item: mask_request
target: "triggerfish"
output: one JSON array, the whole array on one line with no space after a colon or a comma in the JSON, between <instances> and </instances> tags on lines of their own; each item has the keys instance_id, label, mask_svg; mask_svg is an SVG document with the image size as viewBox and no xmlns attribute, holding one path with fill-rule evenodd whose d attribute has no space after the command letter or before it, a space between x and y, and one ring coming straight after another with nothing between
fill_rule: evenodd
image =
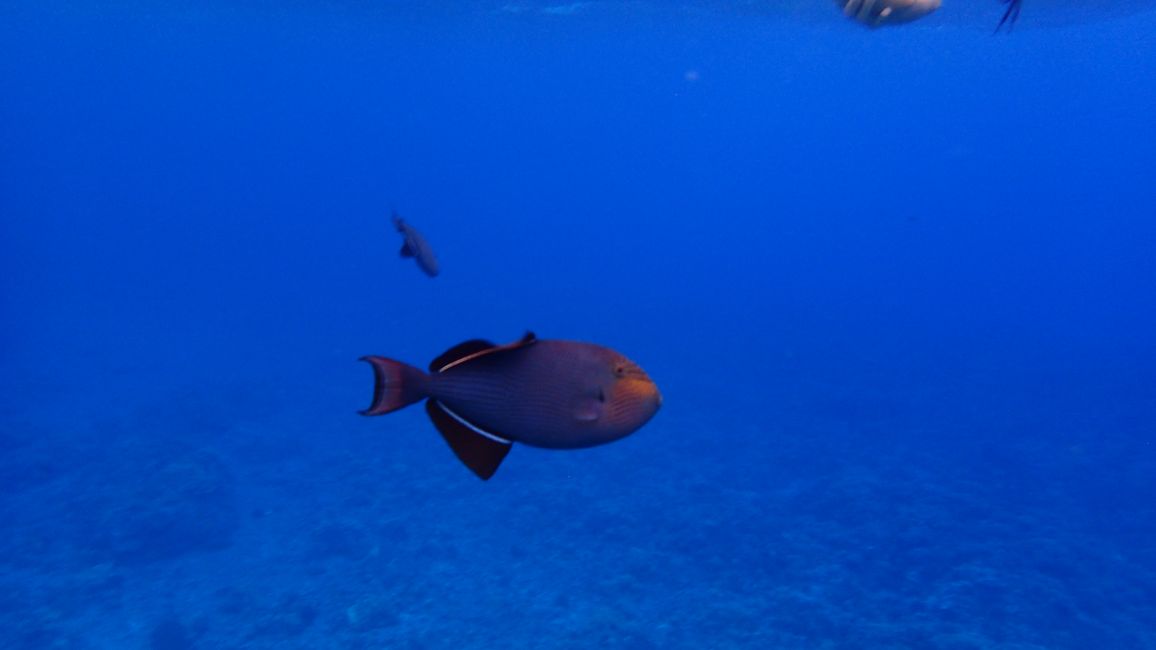
<instances>
[{"instance_id":1,"label":"triggerfish","mask_svg":"<svg viewBox=\"0 0 1156 650\"><path fill-rule=\"evenodd\" d=\"M439 265L431 247L420 232L407 223L394 211L391 216L396 230L405 238L399 254L404 258L413 258L421 269L430 277L436 277L439 272Z\"/></svg>"},{"instance_id":2,"label":"triggerfish","mask_svg":"<svg viewBox=\"0 0 1156 650\"><path fill-rule=\"evenodd\" d=\"M640 367L616 351L595 344L556 340L539 340L529 332L521 340L501 346L482 340L470 340L455 346L429 363L429 374L405 363L377 356L361 357L373 367L375 382L373 401L362 415L383 415L425 399L427 414L459 460L483 480L491 478L515 442L541 448L572 449L595 446L623 438L643 426L657 412L662 400L657 386Z\"/></svg>"}]
</instances>

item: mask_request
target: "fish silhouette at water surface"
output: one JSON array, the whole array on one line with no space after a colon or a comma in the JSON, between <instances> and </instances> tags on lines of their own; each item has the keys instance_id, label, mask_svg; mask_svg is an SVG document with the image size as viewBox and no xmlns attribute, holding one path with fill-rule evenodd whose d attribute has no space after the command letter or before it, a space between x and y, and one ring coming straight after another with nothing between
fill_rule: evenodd
<instances>
[{"instance_id":1,"label":"fish silhouette at water surface","mask_svg":"<svg viewBox=\"0 0 1156 650\"><path fill-rule=\"evenodd\" d=\"M491 478L514 442L549 449L577 449L608 443L633 433L653 417L662 401L655 383L639 366L612 349L588 343L556 340L539 340L530 332L520 340L501 346L482 340L470 340L455 346L431 362L428 373L405 363L377 356L361 357L374 368L375 385L372 403L362 415L383 415L425 399L428 416L459 459L483 480Z\"/></svg>"},{"instance_id":2,"label":"fish silhouette at water surface","mask_svg":"<svg viewBox=\"0 0 1156 650\"><path fill-rule=\"evenodd\" d=\"M881 26L907 23L923 17L939 9L941 5L941 0L836 0L836 4L840 7L846 16L862 24L872 28Z\"/></svg>"},{"instance_id":3,"label":"fish silhouette at water surface","mask_svg":"<svg viewBox=\"0 0 1156 650\"><path fill-rule=\"evenodd\" d=\"M430 277L436 277L440 271L439 263L432 249L421 233L401 218L395 210L391 216L393 224L397 231L402 234L404 239L400 254L403 258L413 258L421 269Z\"/></svg>"},{"instance_id":4,"label":"fish silhouette at water surface","mask_svg":"<svg viewBox=\"0 0 1156 650\"><path fill-rule=\"evenodd\" d=\"M1008 31L1010 31L1018 19L1022 8L1022 0L1001 0L1007 7L995 30L998 34L1006 25Z\"/></svg>"}]
</instances>

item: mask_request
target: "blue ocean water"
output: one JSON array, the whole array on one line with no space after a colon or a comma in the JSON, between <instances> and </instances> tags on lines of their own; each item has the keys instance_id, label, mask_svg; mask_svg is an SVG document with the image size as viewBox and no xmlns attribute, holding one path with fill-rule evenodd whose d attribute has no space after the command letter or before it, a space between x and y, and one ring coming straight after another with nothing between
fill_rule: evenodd
<instances>
[{"instance_id":1,"label":"blue ocean water","mask_svg":"<svg viewBox=\"0 0 1156 650\"><path fill-rule=\"evenodd\" d=\"M0 649L440 648L1156 649L1156 9L1151 2L1027 0L1015 31L994 37L999 2L955 0L917 24L871 31L845 20L829 2L480 2L442 3L18 0L0 9ZM458 463L419 408L363 419L373 380L358 356L377 353L421 365L462 339L514 340L526 332L609 345L640 363L664 391L663 410L637 434L604 447L559 453L517 446L488 483ZM424 232L443 264L434 280L400 257L391 208Z\"/></svg>"}]
</instances>

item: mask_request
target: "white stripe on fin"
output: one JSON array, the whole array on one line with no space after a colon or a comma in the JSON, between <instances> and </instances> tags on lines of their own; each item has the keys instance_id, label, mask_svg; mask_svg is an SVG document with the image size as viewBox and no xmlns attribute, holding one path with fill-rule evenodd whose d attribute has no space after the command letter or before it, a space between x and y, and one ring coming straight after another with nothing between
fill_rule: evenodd
<instances>
[{"instance_id":1,"label":"white stripe on fin","mask_svg":"<svg viewBox=\"0 0 1156 650\"><path fill-rule=\"evenodd\" d=\"M447 407L444 403L434 400L441 409L455 420L472 431L484 437L496 442L507 445L512 445L512 441L503 438L483 430L463 418Z\"/></svg>"},{"instance_id":2,"label":"white stripe on fin","mask_svg":"<svg viewBox=\"0 0 1156 650\"><path fill-rule=\"evenodd\" d=\"M446 372L447 370L479 357L500 351L514 349L528 345L536 341L536 336L533 332L527 331L525 335L520 339L512 343L501 345L496 345L492 347L478 351L461 358L455 360L437 369L438 373Z\"/></svg>"},{"instance_id":3,"label":"white stripe on fin","mask_svg":"<svg viewBox=\"0 0 1156 650\"><path fill-rule=\"evenodd\" d=\"M478 357L489 353L501 346L495 346L495 347L476 352L449 363L439 368L436 372L441 373L461 364Z\"/></svg>"}]
</instances>

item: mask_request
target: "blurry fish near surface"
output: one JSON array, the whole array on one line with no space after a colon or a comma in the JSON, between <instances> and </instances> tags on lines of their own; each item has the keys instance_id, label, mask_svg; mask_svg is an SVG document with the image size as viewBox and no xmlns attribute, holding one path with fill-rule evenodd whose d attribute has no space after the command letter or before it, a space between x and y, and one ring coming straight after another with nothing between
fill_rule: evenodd
<instances>
[{"instance_id":1,"label":"blurry fish near surface","mask_svg":"<svg viewBox=\"0 0 1156 650\"><path fill-rule=\"evenodd\" d=\"M1022 5L1022 0L1001 0L1004 4L1008 5L1006 10L998 24L995 31L998 32L1006 27L1009 32L1019 18Z\"/></svg>"},{"instance_id":2,"label":"blurry fish near surface","mask_svg":"<svg viewBox=\"0 0 1156 650\"><path fill-rule=\"evenodd\" d=\"M894 25L910 22L932 13L940 7L942 0L835 0L837 5L841 7L845 15L860 23L872 28L887 25Z\"/></svg>"},{"instance_id":3,"label":"blurry fish near surface","mask_svg":"<svg viewBox=\"0 0 1156 650\"><path fill-rule=\"evenodd\" d=\"M457 457L482 480L491 478L515 441L540 448L577 449L608 443L633 433L653 417L662 402L657 386L638 365L609 348L582 342L538 339L530 332L520 340L502 346L482 340L470 340L455 346L430 363L428 373L405 363L377 356L361 357L374 368L375 385L372 403L362 415L383 415L425 399L427 413Z\"/></svg>"},{"instance_id":4,"label":"blurry fish near surface","mask_svg":"<svg viewBox=\"0 0 1156 650\"><path fill-rule=\"evenodd\" d=\"M413 258L421 269L430 277L436 277L440 271L439 263L432 249L421 233L402 219L397 212L393 211L391 217L396 230L403 235L404 239L400 254L403 258Z\"/></svg>"}]
</instances>

